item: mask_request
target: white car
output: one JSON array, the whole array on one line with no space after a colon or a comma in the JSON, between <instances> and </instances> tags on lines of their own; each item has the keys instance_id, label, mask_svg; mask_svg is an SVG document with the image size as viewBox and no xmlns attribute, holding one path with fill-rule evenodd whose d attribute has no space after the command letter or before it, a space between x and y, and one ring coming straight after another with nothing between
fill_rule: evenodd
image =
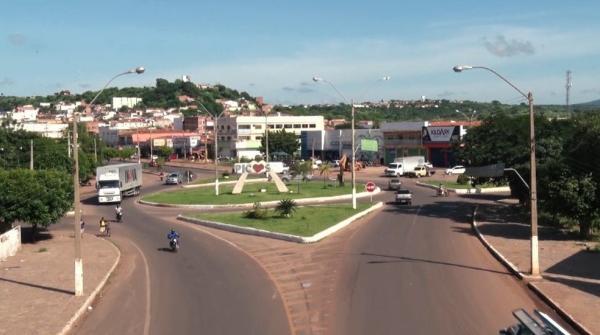
<instances>
[{"instance_id":1,"label":"white car","mask_svg":"<svg viewBox=\"0 0 600 335\"><path fill-rule=\"evenodd\" d=\"M464 174L465 172L465 167L460 165L459 165L448 169L446 169L445 173L448 175L460 174Z\"/></svg>"},{"instance_id":2,"label":"white car","mask_svg":"<svg viewBox=\"0 0 600 335\"><path fill-rule=\"evenodd\" d=\"M429 162L425 162L424 164L423 162L423 166L424 166L429 169L433 169L433 165Z\"/></svg>"}]
</instances>

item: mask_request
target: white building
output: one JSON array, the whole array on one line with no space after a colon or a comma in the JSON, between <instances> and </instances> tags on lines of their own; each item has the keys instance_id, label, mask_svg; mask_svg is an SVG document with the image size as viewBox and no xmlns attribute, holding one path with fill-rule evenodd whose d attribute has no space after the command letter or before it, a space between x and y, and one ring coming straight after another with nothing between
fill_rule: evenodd
<instances>
[{"instance_id":1,"label":"white building","mask_svg":"<svg viewBox=\"0 0 600 335\"><path fill-rule=\"evenodd\" d=\"M232 116L220 118L218 125L219 140L222 144L219 154L223 156L232 156L252 158L260 154L261 139L265 135L265 131L267 124L270 132L283 131L294 133L299 139L302 131L313 130L315 131L324 129L324 120L323 116L284 116L279 114L274 115L264 116Z\"/></svg>"},{"instance_id":2,"label":"white building","mask_svg":"<svg viewBox=\"0 0 600 335\"><path fill-rule=\"evenodd\" d=\"M21 129L30 132L34 132L39 134L42 136L50 138L62 138L67 129L69 125L65 123L21 123L16 126L15 129Z\"/></svg>"},{"instance_id":3,"label":"white building","mask_svg":"<svg viewBox=\"0 0 600 335\"><path fill-rule=\"evenodd\" d=\"M142 100L141 98L133 97L113 97L112 100L112 106L114 110L118 110L122 107L125 106L131 108L132 108L137 104L143 101Z\"/></svg>"},{"instance_id":4,"label":"white building","mask_svg":"<svg viewBox=\"0 0 600 335\"><path fill-rule=\"evenodd\" d=\"M36 121L39 108L35 108L31 105L24 105L26 106L19 107L15 110L11 112L10 113L10 118L15 121L19 122L27 122Z\"/></svg>"}]
</instances>

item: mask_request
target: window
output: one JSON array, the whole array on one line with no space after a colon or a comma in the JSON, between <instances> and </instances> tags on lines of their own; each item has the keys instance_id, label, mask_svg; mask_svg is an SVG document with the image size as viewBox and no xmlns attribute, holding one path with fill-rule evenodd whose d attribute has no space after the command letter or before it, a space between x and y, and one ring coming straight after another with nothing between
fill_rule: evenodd
<instances>
[{"instance_id":1,"label":"window","mask_svg":"<svg viewBox=\"0 0 600 335\"><path fill-rule=\"evenodd\" d=\"M262 129L262 125L254 125L254 128L259 130Z\"/></svg>"},{"instance_id":2,"label":"window","mask_svg":"<svg viewBox=\"0 0 600 335\"><path fill-rule=\"evenodd\" d=\"M299 124L295 124L294 123L293 128L301 128L301 125Z\"/></svg>"},{"instance_id":3,"label":"window","mask_svg":"<svg viewBox=\"0 0 600 335\"><path fill-rule=\"evenodd\" d=\"M261 141L263 137L261 136L256 136L255 139L260 141L260 139Z\"/></svg>"},{"instance_id":4,"label":"window","mask_svg":"<svg viewBox=\"0 0 600 335\"><path fill-rule=\"evenodd\" d=\"M309 128L316 128L316 124L309 124Z\"/></svg>"},{"instance_id":5,"label":"window","mask_svg":"<svg viewBox=\"0 0 600 335\"><path fill-rule=\"evenodd\" d=\"M250 136L238 136L238 140L250 140Z\"/></svg>"},{"instance_id":6,"label":"window","mask_svg":"<svg viewBox=\"0 0 600 335\"><path fill-rule=\"evenodd\" d=\"M231 128L231 126L229 125L227 125L227 130L230 130Z\"/></svg>"},{"instance_id":7,"label":"window","mask_svg":"<svg viewBox=\"0 0 600 335\"><path fill-rule=\"evenodd\" d=\"M285 124L284 127L285 129L289 129L293 127L292 126L291 124Z\"/></svg>"},{"instance_id":8,"label":"window","mask_svg":"<svg viewBox=\"0 0 600 335\"><path fill-rule=\"evenodd\" d=\"M283 128L283 125L282 124L278 124L277 123L276 128L279 129Z\"/></svg>"},{"instance_id":9,"label":"window","mask_svg":"<svg viewBox=\"0 0 600 335\"><path fill-rule=\"evenodd\" d=\"M302 128L308 128L308 124L302 124Z\"/></svg>"},{"instance_id":10,"label":"window","mask_svg":"<svg viewBox=\"0 0 600 335\"><path fill-rule=\"evenodd\" d=\"M273 129L276 127L274 125L270 124L268 126L269 129Z\"/></svg>"},{"instance_id":11,"label":"window","mask_svg":"<svg viewBox=\"0 0 600 335\"><path fill-rule=\"evenodd\" d=\"M227 136L227 140L230 141L231 140L231 136Z\"/></svg>"},{"instance_id":12,"label":"window","mask_svg":"<svg viewBox=\"0 0 600 335\"><path fill-rule=\"evenodd\" d=\"M238 129L251 129L251 126L249 125L238 125Z\"/></svg>"}]
</instances>

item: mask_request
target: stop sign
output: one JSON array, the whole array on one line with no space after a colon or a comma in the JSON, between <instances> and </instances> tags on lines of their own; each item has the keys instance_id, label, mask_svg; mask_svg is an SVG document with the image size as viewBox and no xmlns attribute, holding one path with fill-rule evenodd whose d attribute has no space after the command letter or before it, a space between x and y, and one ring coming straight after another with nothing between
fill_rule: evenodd
<instances>
[{"instance_id":1,"label":"stop sign","mask_svg":"<svg viewBox=\"0 0 600 335\"><path fill-rule=\"evenodd\" d=\"M373 192L376 188L376 184L372 182L368 182L365 186L366 190L369 192Z\"/></svg>"}]
</instances>

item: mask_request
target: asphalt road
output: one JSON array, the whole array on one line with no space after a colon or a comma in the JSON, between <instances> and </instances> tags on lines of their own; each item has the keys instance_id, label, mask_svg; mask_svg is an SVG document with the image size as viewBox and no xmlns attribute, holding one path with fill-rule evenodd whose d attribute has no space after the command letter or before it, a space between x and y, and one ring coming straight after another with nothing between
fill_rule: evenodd
<instances>
[{"instance_id":1,"label":"asphalt road","mask_svg":"<svg viewBox=\"0 0 600 335\"><path fill-rule=\"evenodd\" d=\"M413 206L400 206L388 204L348 240L345 261L340 275L336 303L336 324L333 334L496 334L499 330L516 323L511 313L514 309L523 308L531 313L534 308L547 312L555 319L565 324L551 309L506 270L483 246L471 230L470 223L473 204L470 200L454 196L447 198L435 198L433 190L412 186L406 186L413 190ZM391 192L387 192L379 197L390 201L393 197Z\"/></svg>"},{"instance_id":2,"label":"asphalt road","mask_svg":"<svg viewBox=\"0 0 600 335\"><path fill-rule=\"evenodd\" d=\"M123 202L124 223L111 222L112 232L111 240L122 250L122 260L92 312L76 327L74 333L81 334L290 334L289 324L281 298L274 284L263 269L249 256L223 241L201 232L188 224L173 221L176 211L165 209L151 209L135 203L135 199L130 198ZM85 201L86 221L90 231L100 216L114 219L114 206L97 206L93 198ZM168 251L167 231L172 227L181 233L181 247L178 253ZM157 176L144 174L144 193L154 192L170 186L159 185Z\"/></svg>"}]
</instances>

